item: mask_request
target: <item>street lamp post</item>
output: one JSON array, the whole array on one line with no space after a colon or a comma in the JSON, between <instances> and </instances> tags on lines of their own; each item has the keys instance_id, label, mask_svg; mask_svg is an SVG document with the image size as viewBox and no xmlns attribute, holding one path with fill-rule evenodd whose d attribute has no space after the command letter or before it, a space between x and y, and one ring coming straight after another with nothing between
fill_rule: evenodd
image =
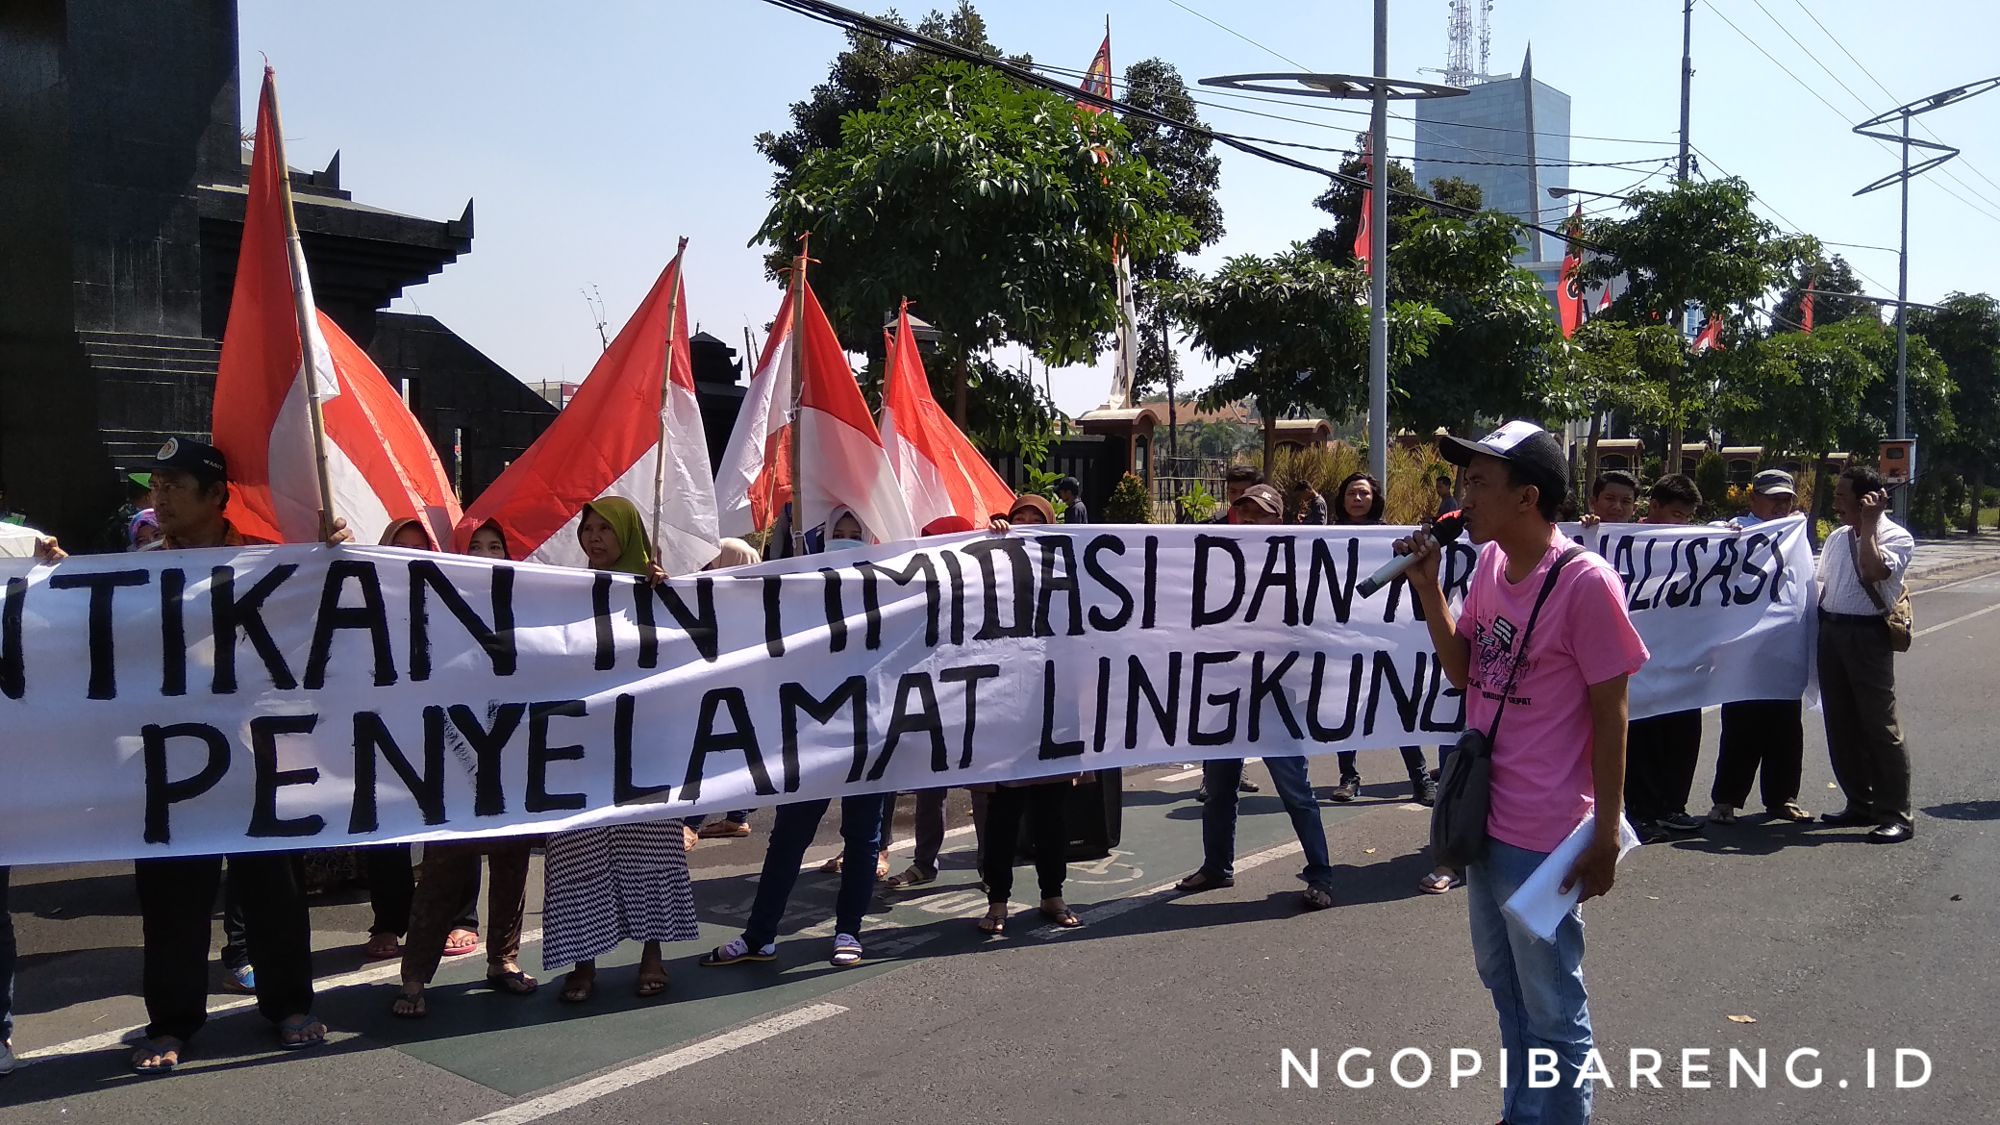
<instances>
[{"instance_id":1,"label":"street lamp post","mask_svg":"<svg viewBox=\"0 0 2000 1125\"><path fill-rule=\"evenodd\" d=\"M1368 76L1306 73L1257 73L1200 79L1202 85L1279 94L1371 101L1372 153L1369 214L1371 279L1370 294L1369 423L1370 468L1378 480L1387 481L1388 434L1387 257L1388 207L1387 106L1390 100L1411 100L1465 95L1466 88L1388 78L1387 0L1374 0L1374 37L1373 74Z\"/></svg>"}]
</instances>

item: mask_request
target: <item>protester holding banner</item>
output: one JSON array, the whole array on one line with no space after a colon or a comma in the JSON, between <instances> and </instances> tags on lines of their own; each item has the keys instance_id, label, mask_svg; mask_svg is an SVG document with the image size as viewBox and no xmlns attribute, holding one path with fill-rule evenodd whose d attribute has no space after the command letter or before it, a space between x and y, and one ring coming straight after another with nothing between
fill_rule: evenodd
<instances>
[{"instance_id":1,"label":"protester holding banner","mask_svg":"<svg viewBox=\"0 0 2000 1125\"><path fill-rule=\"evenodd\" d=\"M1820 588L1818 664L1827 742L1834 772L1848 804L1841 812L1821 815L1826 823L1847 827L1874 826L1867 837L1873 843L1900 843L1914 836L1910 796L1911 765L1896 713L1894 654L1899 650L1895 624L1901 627L1900 651L1909 647L1909 609L1903 580L1915 547L1913 536L1885 513L1890 500L1879 472L1867 466L1848 466L1835 483L1834 506L1842 525L1829 536L1818 559Z\"/></svg>"},{"instance_id":2,"label":"protester holding banner","mask_svg":"<svg viewBox=\"0 0 2000 1125\"><path fill-rule=\"evenodd\" d=\"M1337 507L1333 523L1341 525L1383 526L1386 496L1381 483L1367 472L1354 472L1342 481L1337 492ZM1429 774L1421 746L1403 746L1401 752L1411 786L1411 799L1428 808L1436 802L1436 784ZM1358 754L1353 751L1340 751L1337 755L1340 779L1328 797L1336 803L1350 803L1358 797L1362 780L1358 772Z\"/></svg>"},{"instance_id":3,"label":"protester holding banner","mask_svg":"<svg viewBox=\"0 0 2000 1125\"><path fill-rule=\"evenodd\" d=\"M1753 778L1758 779L1765 811L1776 821L1807 822L1814 818L1796 802L1800 792L1803 754L1803 701L1796 698L1743 700L1721 705L1721 733L1715 775L1711 790L1712 807L1707 819L1712 823L1731 824L1748 799ZM1791 473L1771 468L1753 477L1748 513L1725 524L1740 531L1760 523L1791 516L1796 506L1796 489Z\"/></svg>"},{"instance_id":4,"label":"protester holding banner","mask_svg":"<svg viewBox=\"0 0 2000 1125\"><path fill-rule=\"evenodd\" d=\"M1588 1121L1593 1083L1578 1078L1594 1044L1582 971L1583 929L1580 909L1572 908L1548 941L1502 911L1502 906L1589 813L1597 816L1590 845L1563 885L1580 885L1583 901L1611 890L1619 850L1628 680L1649 658L1626 610L1624 586L1609 563L1573 545L1553 526L1560 499L1567 491L1568 463L1557 440L1535 425L1517 420L1477 442L1449 438L1439 440L1445 459L1464 466L1464 529L1483 549L1456 616L1439 583L1439 547L1424 533L1398 544L1417 558L1408 575L1439 660L1452 684L1466 690L1467 732L1484 731L1492 741L1486 853L1467 868L1472 945L1481 979L1493 996L1504 1050L1503 1119L1511 1121ZM1531 1051L1554 1053L1558 1080L1530 1083Z\"/></svg>"},{"instance_id":5,"label":"protester holding banner","mask_svg":"<svg viewBox=\"0 0 2000 1125\"><path fill-rule=\"evenodd\" d=\"M552 833L545 854L543 969L572 965L560 997L571 1004L589 1001L595 990L596 958L626 940L643 942L636 993L641 999L660 996L670 984L660 951L661 942L693 940L699 933L681 821L661 820ZM649 552L641 513L631 501L612 495L585 505L577 536L591 569L647 576L657 582L665 577Z\"/></svg>"},{"instance_id":6,"label":"protester holding banner","mask_svg":"<svg viewBox=\"0 0 2000 1125\"><path fill-rule=\"evenodd\" d=\"M1582 517L1585 527L1594 527L1601 523L1618 524L1634 522L1639 489L1637 480L1629 473L1622 470L1608 470L1599 473L1591 485L1590 511Z\"/></svg>"},{"instance_id":7,"label":"protester holding banner","mask_svg":"<svg viewBox=\"0 0 2000 1125\"><path fill-rule=\"evenodd\" d=\"M1632 720L1628 734L1628 767L1626 775L1626 802L1642 843L1657 843L1678 835L1699 834L1704 824L1686 812L1698 766L1703 718L1698 707ZM1684 474L1671 474L1656 481L1650 491L1648 511L1642 523L1683 527L1691 522L1703 499L1694 481Z\"/></svg>"},{"instance_id":8,"label":"protester holding banner","mask_svg":"<svg viewBox=\"0 0 2000 1125\"><path fill-rule=\"evenodd\" d=\"M722 820L705 823L703 817L690 817L685 823L697 829L697 839L725 839L747 837L752 833L747 820L753 810L730 810ZM703 569L708 572L756 564L762 561L759 552L743 539L725 536L718 542L718 554Z\"/></svg>"},{"instance_id":9,"label":"protester holding banner","mask_svg":"<svg viewBox=\"0 0 2000 1125\"><path fill-rule=\"evenodd\" d=\"M781 805L777 808L745 933L706 954L700 963L707 968L776 960L775 938L806 853L832 801L822 799ZM870 794L841 798L842 853L822 870L838 870L841 878L836 900L836 929L830 963L839 968L857 966L865 955L859 937L876 880L886 875L886 853L881 849L884 814L894 794ZM809 548L827 552L854 549L834 545L848 543L865 547L867 530L850 510L836 506L830 515L829 526L807 535Z\"/></svg>"},{"instance_id":10,"label":"protester holding banner","mask_svg":"<svg viewBox=\"0 0 2000 1125\"><path fill-rule=\"evenodd\" d=\"M1266 756L1262 757L1283 807L1291 819L1307 862L1300 878L1307 884L1300 903L1306 910L1321 910L1334 906L1330 855L1317 801L1310 785L1307 759L1301 755ZM1203 866L1175 884L1178 891L1192 893L1233 886L1238 797L1236 788L1245 763L1239 759L1207 759L1203 764L1203 788L1209 795L1202 809ZM1249 487L1235 505L1238 524L1272 526L1283 524L1283 501L1274 488L1261 484Z\"/></svg>"},{"instance_id":11,"label":"protester holding banner","mask_svg":"<svg viewBox=\"0 0 2000 1125\"><path fill-rule=\"evenodd\" d=\"M131 1064L139 1073L168 1073L185 1057L189 1041L206 1020L208 950L211 938L210 916L222 874L223 856L135 860L135 873L144 933L143 989L149 1021ZM229 855L230 877L243 909L250 961L256 965L255 988L260 1014L277 1025L279 1045L287 1049L313 1048L325 1042L326 1026L313 1017L310 921L305 898L303 860L297 851ZM245 545L249 542L224 515L229 496L227 462L216 447L186 439L169 439L152 466L153 505L166 550ZM351 539L343 521L334 520L334 542Z\"/></svg>"}]
</instances>

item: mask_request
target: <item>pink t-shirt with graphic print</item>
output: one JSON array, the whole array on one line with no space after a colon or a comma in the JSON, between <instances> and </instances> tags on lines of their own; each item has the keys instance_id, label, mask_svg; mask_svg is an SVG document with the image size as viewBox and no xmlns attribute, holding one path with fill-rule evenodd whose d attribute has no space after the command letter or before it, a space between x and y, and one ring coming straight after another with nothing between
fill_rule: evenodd
<instances>
[{"instance_id":1,"label":"pink t-shirt with graphic print","mask_svg":"<svg viewBox=\"0 0 2000 1125\"><path fill-rule=\"evenodd\" d=\"M1587 687L1637 672L1650 655L1626 613L1623 585L1612 567L1596 553L1584 551L1566 563L1537 621L1526 658L1501 721L1491 764L1490 837L1537 853L1552 851L1594 806L1593 727ZM1489 729L1513 664L1521 659L1520 642L1548 571L1570 541L1552 531L1550 546L1531 574L1518 584L1506 581L1506 556L1494 543L1483 547L1463 603L1456 631L1470 642L1466 729Z\"/></svg>"}]
</instances>

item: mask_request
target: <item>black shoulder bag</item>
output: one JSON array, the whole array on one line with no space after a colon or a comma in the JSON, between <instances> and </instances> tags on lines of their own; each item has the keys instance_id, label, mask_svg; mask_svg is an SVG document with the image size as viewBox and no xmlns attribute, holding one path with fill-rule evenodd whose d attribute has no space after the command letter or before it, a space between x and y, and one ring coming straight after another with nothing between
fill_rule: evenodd
<instances>
[{"instance_id":1,"label":"black shoulder bag","mask_svg":"<svg viewBox=\"0 0 2000 1125\"><path fill-rule=\"evenodd\" d=\"M1435 863L1461 870L1484 857L1489 841L1487 825L1491 799L1490 786L1491 757L1498 728L1507 703L1516 685L1516 676L1525 661L1536 621L1564 566L1586 549L1577 544L1566 549L1549 568L1525 628L1493 719L1487 730L1467 729L1460 736L1441 775L1431 825L1431 844Z\"/></svg>"}]
</instances>

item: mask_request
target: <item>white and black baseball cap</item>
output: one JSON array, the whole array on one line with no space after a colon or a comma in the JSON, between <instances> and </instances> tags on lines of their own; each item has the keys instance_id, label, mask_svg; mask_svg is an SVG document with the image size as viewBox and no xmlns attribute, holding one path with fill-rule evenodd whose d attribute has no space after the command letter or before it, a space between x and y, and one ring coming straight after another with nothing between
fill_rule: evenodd
<instances>
[{"instance_id":1,"label":"white and black baseball cap","mask_svg":"<svg viewBox=\"0 0 2000 1125\"><path fill-rule=\"evenodd\" d=\"M1561 444L1553 435L1531 421L1509 421L1477 442L1448 435L1438 438L1439 455L1454 465L1467 466L1475 455L1491 456L1520 467L1531 482L1547 492L1557 496L1568 493L1569 465Z\"/></svg>"}]
</instances>

